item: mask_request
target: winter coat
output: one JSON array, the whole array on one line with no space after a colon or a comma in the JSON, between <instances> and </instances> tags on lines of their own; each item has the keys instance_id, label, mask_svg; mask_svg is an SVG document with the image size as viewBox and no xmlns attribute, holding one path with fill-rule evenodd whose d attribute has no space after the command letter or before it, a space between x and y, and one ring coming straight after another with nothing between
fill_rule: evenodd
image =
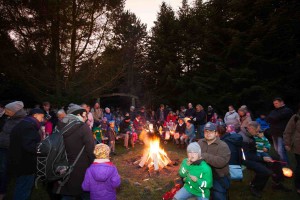
<instances>
[{"instance_id":1,"label":"winter coat","mask_svg":"<svg viewBox=\"0 0 300 200\"><path fill-rule=\"evenodd\" d=\"M196 119L195 124L198 125L202 125L206 124L206 114L204 110L199 111L201 112L195 112L194 116Z\"/></svg>"},{"instance_id":2,"label":"winter coat","mask_svg":"<svg viewBox=\"0 0 300 200\"><path fill-rule=\"evenodd\" d=\"M231 153L229 148L227 144L218 138L211 144L209 146L208 144L205 138L198 141L198 142L201 148L201 154L203 159L212 167L213 173L213 179L222 177L229 176L229 168L228 164L230 159Z\"/></svg>"},{"instance_id":3,"label":"winter coat","mask_svg":"<svg viewBox=\"0 0 300 200\"><path fill-rule=\"evenodd\" d=\"M292 116L292 117L289 121L285 129L283 137L285 145L290 147L293 153L300 155L300 114L296 114Z\"/></svg>"},{"instance_id":4,"label":"winter coat","mask_svg":"<svg viewBox=\"0 0 300 200\"><path fill-rule=\"evenodd\" d=\"M166 110L166 109L161 110L159 109L158 109L155 114L157 122L158 121L163 121L162 122L166 120L168 114ZM160 118L161 112L163 116L163 119L161 120Z\"/></svg>"},{"instance_id":5,"label":"winter coat","mask_svg":"<svg viewBox=\"0 0 300 200\"><path fill-rule=\"evenodd\" d=\"M131 131L130 129L130 125L131 125L130 121L128 122L127 123L124 119L120 124L119 128L120 126L120 132L121 134L125 134L126 132Z\"/></svg>"},{"instance_id":6,"label":"winter coat","mask_svg":"<svg viewBox=\"0 0 300 200\"><path fill-rule=\"evenodd\" d=\"M265 119L257 118L256 121L257 122L261 125L260 126L261 131L265 131L265 130L270 128L269 124L268 123Z\"/></svg>"},{"instance_id":7,"label":"winter coat","mask_svg":"<svg viewBox=\"0 0 300 200\"><path fill-rule=\"evenodd\" d=\"M114 120L114 117L112 113L110 113L104 112L104 116L103 117L107 118L107 120L108 122Z\"/></svg>"},{"instance_id":8,"label":"winter coat","mask_svg":"<svg viewBox=\"0 0 300 200\"><path fill-rule=\"evenodd\" d=\"M199 160L191 164L188 164L187 160L189 160L187 158L183 160L179 170L179 175L183 178L185 178L185 182L183 187L190 193L192 194L200 197L209 199L210 197L210 189L212 186L213 180L211 167L203 160ZM190 177L190 175L195 176L197 177L197 181L195 183Z\"/></svg>"},{"instance_id":9,"label":"winter coat","mask_svg":"<svg viewBox=\"0 0 300 200\"><path fill-rule=\"evenodd\" d=\"M250 116L248 115L244 115L246 116L242 116L240 119L241 125L240 124L241 132L242 130L245 134L247 132L246 129L247 125L248 127L249 122L253 121L252 120Z\"/></svg>"},{"instance_id":10,"label":"winter coat","mask_svg":"<svg viewBox=\"0 0 300 200\"><path fill-rule=\"evenodd\" d=\"M185 113L185 117L192 117L192 119L195 115L195 111L196 112L194 108L191 108L187 109Z\"/></svg>"},{"instance_id":11,"label":"winter coat","mask_svg":"<svg viewBox=\"0 0 300 200\"><path fill-rule=\"evenodd\" d=\"M190 127L186 126L185 133L189 138L191 138L195 136L195 129L193 124L191 124Z\"/></svg>"},{"instance_id":12,"label":"winter coat","mask_svg":"<svg viewBox=\"0 0 300 200\"><path fill-rule=\"evenodd\" d=\"M64 140L65 147L69 163L73 163L81 150L85 145L85 148L80 157L75 165L74 169L70 175L68 182L62 187L60 194L67 195L80 195L83 191L81 187L82 182L83 182L86 169L90 166L94 159L94 155L93 153L95 144L92 132L88 125L85 123L75 125L65 132L63 136ZM58 128L61 129L71 122L75 120L79 120L75 115L69 114L58 124ZM57 189L55 185L55 190Z\"/></svg>"},{"instance_id":13,"label":"winter coat","mask_svg":"<svg viewBox=\"0 0 300 200\"><path fill-rule=\"evenodd\" d=\"M181 124L178 124L176 127L176 128L175 132L181 134L185 133L186 125L185 123Z\"/></svg>"},{"instance_id":14,"label":"winter coat","mask_svg":"<svg viewBox=\"0 0 300 200\"><path fill-rule=\"evenodd\" d=\"M106 133L106 137L108 137L109 141L115 141L116 139L116 134L115 130L114 130L110 127L109 126Z\"/></svg>"},{"instance_id":15,"label":"winter coat","mask_svg":"<svg viewBox=\"0 0 300 200\"><path fill-rule=\"evenodd\" d=\"M84 191L89 191L90 193L90 199L93 200L115 200L116 198L116 189L120 184L121 180L116 167L110 162L106 162L108 163L93 163L86 171L84 180L82 184L82 187Z\"/></svg>"},{"instance_id":16,"label":"winter coat","mask_svg":"<svg viewBox=\"0 0 300 200\"><path fill-rule=\"evenodd\" d=\"M231 154L231 156L229 162L230 165L240 165L242 161L241 148L243 143L243 139L242 136L234 132L232 133L227 133L220 137L221 140L225 142L228 146L230 150Z\"/></svg>"},{"instance_id":17,"label":"winter coat","mask_svg":"<svg viewBox=\"0 0 300 200\"><path fill-rule=\"evenodd\" d=\"M270 132L272 136L282 137L286 126L290 118L292 117L293 113L291 109L285 106L282 106L282 107L274 109L268 116L267 118L267 122L269 122L270 126Z\"/></svg>"},{"instance_id":18,"label":"winter coat","mask_svg":"<svg viewBox=\"0 0 300 200\"><path fill-rule=\"evenodd\" d=\"M264 163L264 161L262 157L257 155L257 151L256 144L254 137L249 134L250 133L245 133L241 131L241 132L237 133L240 134L243 138L243 143L242 147L244 152L245 160L247 161L251 161L260 162Z\"/></svg>"},{"instance_id":19,"label":"winter coat","mask_svg":"<svg viewBox=\"0 0 300 200\"><path fill-rule=\"evenodd\" d=\"M8 118L5 123L3 127L1 132L0 133L0 148L8 148L10 143L10 134L12 130L26 115L26 113L24 109L20 109L22 110L17 111L13 116Z\"/></svg>"},{"instance_id":20,"label":"winter coat","mask_svg":"<svg viewBox=\"0 0 300 200\"><path fill-rule=\"evenodd\" d=\"M28 175L36 173L37 151L37 144L41 141L41 137L39 133L40 126L40 122L33 117L25 117L20 123L15 126L11 132L10 137L10 155L13 171L17 176Z\"/></svg>"},{"instance_id":21,"label":"winter coat","mask_svg":"<svg viewBox=\"0 0 300 200\"><path fill-rule=\"evenodd\" d=\"M225 114L224 121L226 125L234 125L236 129L237 128L240 127L240 118L238 113L234 110L229 112L228 112Z\"/></svg>"}]
</instances>

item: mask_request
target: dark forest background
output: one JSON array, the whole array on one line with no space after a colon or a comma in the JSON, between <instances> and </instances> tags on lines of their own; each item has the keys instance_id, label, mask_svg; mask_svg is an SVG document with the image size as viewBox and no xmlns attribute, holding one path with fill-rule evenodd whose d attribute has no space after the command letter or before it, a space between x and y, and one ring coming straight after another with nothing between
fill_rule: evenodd
<instances>
[{"instance_id":1,"label":"dark forest background","mask_svg":"<svg viewBox=\"0 0 300 200\"><path fill-rule=\"evenodd\" d=\"M166 3L162 4L153 28L148 33L145 26L133 13L124 10L124 0L10 0L0 0L0 99L11 99L23 100L27 106L47 100L58 106L71 102L88 102L104 94L116 92L133 94L140 98L139 104L154 107L163 102L174 108L189 103L200 103L205 106L212 105L219 111L224 112L229 104L238 106L245 104L253 111L266 112L272 108L272 99L276 96L281 96L292 109L300 102L300 52L300 0L212 0L205 2L197 0L190 4L183 0L180 9L176 12Z\"/></svg>"}]
</instances>

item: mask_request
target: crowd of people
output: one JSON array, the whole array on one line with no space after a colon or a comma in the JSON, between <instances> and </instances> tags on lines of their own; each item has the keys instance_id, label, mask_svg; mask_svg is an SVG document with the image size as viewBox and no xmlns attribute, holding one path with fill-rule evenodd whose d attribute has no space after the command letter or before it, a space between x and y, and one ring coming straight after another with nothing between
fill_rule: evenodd
<instances>
[{"instance_id":1,"label":"crowd of people","mask_svg":"<svg viewBox=\"0 0 300 200\"><path fill-rule=\"evenodd\" d=\"M18 200L30 198L31 190L34 184L36 169L36 149L38 144L56 130L66 129L70 123L76 121L81 122L67 129L63 136L67 156L70 163L77 162L68 180L59 191L59 196L52 193L58 185L54 182L48 184L50 199L117 199L115 190L120 184L120 176L116 168L109 158L118 154L115 147L117 140L124 140L123 144L125 149L130 150L138 143L143 144L142 131L151 126L162 141L173 143L183 149L187 149L187 158L183 160L178 174L183 178L183 187L175 194L174 199L186 199L192 196L202 199L213 199L222 200L227 198L231 180L230 171L231 165L244 165L250 170L254 171L255 175L249 186L252 194L256 197L261 197L265 186L269 178L272 177L272 186L273 190L291 191L282 184L284 178L281 167L291 167L286 151L290 151L295 155L296 165L294 179L297 194L300 194L300 106L294 115L281 98L275 98L273 102L274 108L269 114L261 114L255 121L248 107L243 105L236 111L231 104L224 118L217 114L211 105L204 109L203 105L197 104L194 109L192 103L188 103L187 110L183 105L177 111L161 104L158 109L149 111L143 106L137 109L132 105L127 112L122 112L121 109L106 108L102 109L98 101L92 106L84 103L80 105L72 104L60 109L51 109L50 103L46 102L29 110L25 110L23 101L15 101L0 105L0 162L0 200L5 199L10 168L16 177L13 198ZM276 155L271 154L270 148L274 148Z\"/></svg>"}]
</instances>

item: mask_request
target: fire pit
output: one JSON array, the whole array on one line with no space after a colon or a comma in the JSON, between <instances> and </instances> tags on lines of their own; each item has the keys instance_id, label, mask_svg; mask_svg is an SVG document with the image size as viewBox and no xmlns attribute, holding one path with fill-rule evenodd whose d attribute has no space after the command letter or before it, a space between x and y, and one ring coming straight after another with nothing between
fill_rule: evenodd
<instances>
[{"instance_id":1,"label":"fire pit","mask_svg":"<svg viewBox=\"0 0 300 200\"><path fill-rule=\"evenodd\" d=\"M141 132L141 137L145 145L143 155L141 159L134 162L134 164L138 164L141 168L145 166L147 166L149 172L152 169L157 172L161 169L165 168L167 165L171 165L173 163L172 162L165 151L160 147L160 139L158 136L151 132L145 130Z\"/></svg>"}]
</instances>

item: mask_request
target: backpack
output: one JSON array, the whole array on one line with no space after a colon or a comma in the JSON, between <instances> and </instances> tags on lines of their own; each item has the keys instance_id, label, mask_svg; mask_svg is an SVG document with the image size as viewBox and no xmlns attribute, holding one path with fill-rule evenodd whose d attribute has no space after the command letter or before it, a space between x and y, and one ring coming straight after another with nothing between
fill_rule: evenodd
<instances>
[{"instance_id":1,"label":"backpack","mask_svg":"<svg viewBox=\"0 0 300 200\"><path fill-rule=\"evenodd\" d=\"M59 193L62 186L68 181L69 177L75 166L85 147L83 147L72 164L68 163L68 161L64 143L63 134L69 130L75 125L83 125L83 122L79 121L72 121L60 130L55 128L52 134L44 139L44 140L40 142L37 148L37 171L36 186L38 180L49 182L58 181L59 186L57 192L55 193Z\"/></svg>"}]
</instances>

